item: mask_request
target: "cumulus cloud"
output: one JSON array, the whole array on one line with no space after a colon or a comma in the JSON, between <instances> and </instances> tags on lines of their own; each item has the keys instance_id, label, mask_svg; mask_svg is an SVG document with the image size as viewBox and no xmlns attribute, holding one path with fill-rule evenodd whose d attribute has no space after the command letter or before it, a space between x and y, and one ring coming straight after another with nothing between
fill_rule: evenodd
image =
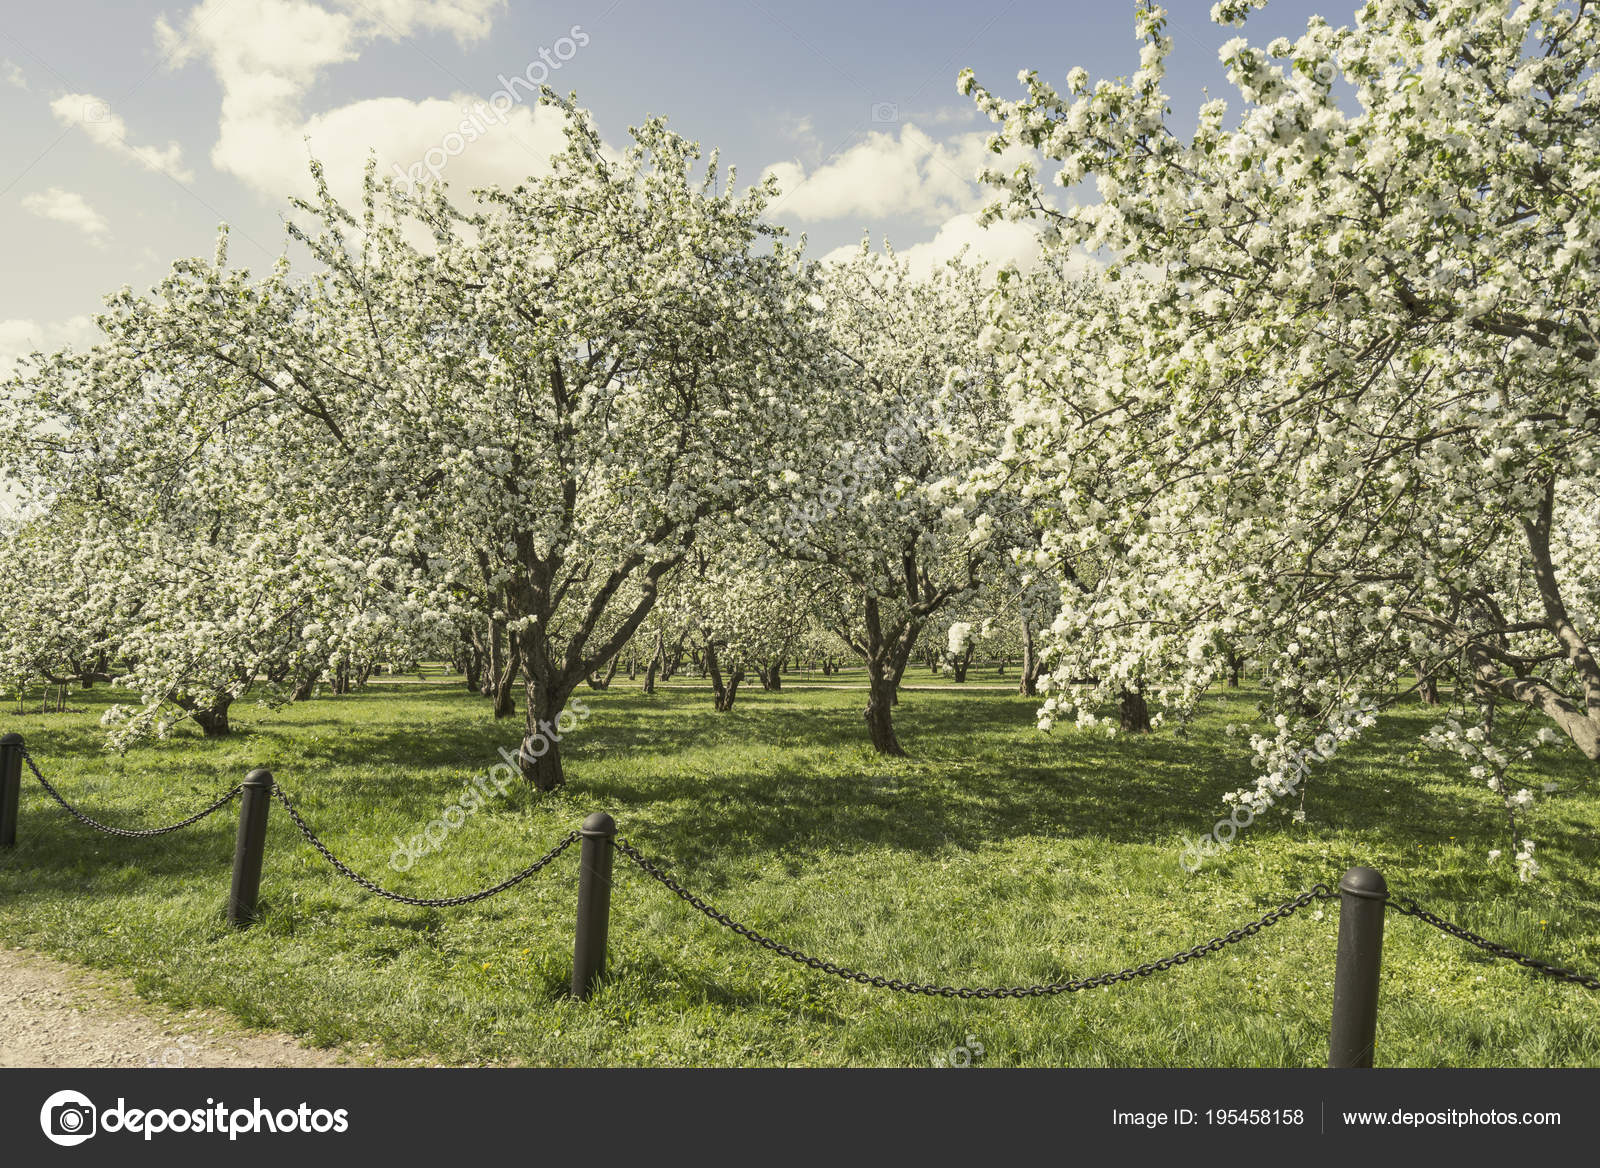
<instances>
[{"instance_id":1,"label":"cumulus cloud","mask_svg":"<svg viewBox=\"0 0 1600 1168\"><path fill-rule=\"evenodd\" d=\"M18 360L36 351L52 352L65 347L86 347L102 339L102 335L91 317L81 314L62 321L42 323L31 319L12 319L0 320L0 377L8 375L14 368Z\"/></svg>"},{"instance_id":2,"label":"cumulus cloud","mask_svg":"<svg viewBox=\"0 0 1600 1168\"><path fill-rule=\"evenodd\" d=\"M98 145L139 163L148 169L165 174L183 183L194 181L194 173L183 166L181 147L175 142L169 142L165 148L133 145L129 140L125 120L112 110L108 102L89 93L68 93L54 100L50 107L57 120L63 124L76 127Z\"/></svg>"},{"instance_id":3,"label":"cumulus cloud","mask_svg":"<svg viewBox=\"0 0 1600 1168\"><path fill-rule=\"evenodd\" d=\"M942 224L933 239L907 248L902 254L915 272L925 273L964 252L967 262L982 263L993 268L1010 265L1026 270L1035 266L1038 258L1039 241L1036 229L1026 223L999 221L985 228L979 225L976 212L956 216Z\"/></svg>"},{"instance_id":4,"label":"cumulus cloud","mask_svg":"<svg viewBox=\"0 0 1600 1168\"><path fill-rule=\"evenodd\" d=\"M27 91L29 87L24 71L16 64L8 59L0 60L0 75L9 86Z\"/></svg>"},{"instance_id":5,"label":"cumulus cloud","mask_svg":"<svg viewBox=\"0 0 1600 1168\"><path fill-rule=\"evenodd\" d=\"M907 262L915 275L926 276L939 266L961 255L965 262L983 265L991 276L1002 267L1013 266L1022 271L1032 270L1040 261L1038 232L1032 225L1022 222L998 221L986 227L979 225L977 212L956 215L943 223L932 239L896 251ZM1084 253L1078 252L1069 258L1063 269L1069 275L1088 274L1103 266ZM835 248L822 257L823 264L846 261L858 252L860 244Z\"/></svg>"},{"instance_id":6,"label":"cumulus cloud","mask_svg":"<svg viewBox=\"0 0 1600 1168\"><path fill-rule=\"evenodd\" d=\"M980 208L985 194L975 180L982 167L1014 165L1028 154L1013 149L1014 156L991 154L987 148L988 132L966 133L942 142L910 122L897 131L871 131L865 138L811 171L794 159L769 166L764 174L776 176L784 193L769 212L773 217L809 221L906 217L933 225Z\"/></svg>"},{"instance_id":7,"label":"cumulus cloud","mask_svg":"<svg viewBox=\"0 0 1600 1168\"><path fill-rule=\"evenodd\" d=\"M382 27L388 35L402 37L424 32L444 32L453 36L463 46L481 39L490 32L495 14L505 6L504 0L335 0L335 4L366 22Z\"/></svg>"},{"instance_id":8,"label":"cumulus cloud","mask_svg":"<svg viewBox=\"0 0 1600 1168\"><path fill-rule=\"evenodd\" d=\"M466 44L487 35L501 0L267 0L205 0L176 24L158 20L156 38L175 66L198 60L210 66L224 89L217 140L210 155L214 165L272 199L313 193L307 162L312 156L321 161L336 198L354 202L369 153L376 155L383 178L411 170L428 152L471 136L450 158L440 176L456 190L497 183L511 185L548 169L550 155L564 146L562 114L526 101L534 87L520 80L516 105L485 115L484 95L459 93L435 99L373 98L309 114L304 109L305 96L326 69L356 59L367 43L425 32L445 33ZM536 78L551 76L551 66L529 56ZM571 56L549 57L555 68Z\"/></svg>"},{"instance_id":9,"label":"cumulus cloud","mask_svg":"<svg viewBox=\"0 0 1600 1168\"><path fill-rule=\"evenodd\" d=\"M27 195L20 200L22 208L32 214L70 226L97 245L102 244L109 234L109 225L105 218L98 212L79 194L56 187L52 187L45 191Z\"/></svg>"}]
</instances>

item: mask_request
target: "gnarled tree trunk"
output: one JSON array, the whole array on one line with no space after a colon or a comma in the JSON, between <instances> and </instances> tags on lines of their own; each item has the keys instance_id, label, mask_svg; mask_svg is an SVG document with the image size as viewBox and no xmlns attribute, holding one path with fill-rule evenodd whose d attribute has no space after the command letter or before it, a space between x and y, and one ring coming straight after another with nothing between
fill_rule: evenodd
<instances>
[{"instance_id":1,"label":"gnarled tree trunk","mask_svg":"<svg viewBox=\"0 0 1600 1168\"><path fill-rule=\"evenodd\" d=\"M568 694L556 689L553 678L547 677L543 683L537 678L531 678L526 682L527 708L524 738L518 753L522 775L539 791L551 791L563 785L565 780L561 757L561 741L575 723L570 714L563 718Z\"/></svg>"},{"instance_id":2,"label":"gnarled tree trunk","mask_svg":"<svg viewBox=\"0 0 1600 1168\"><path fill-rule=\"evenodd\" d=\"M194 721L201 728L204 738L224 738L232 733L229 712L234 699L224 695L208 707L200 707L192 703L182 702L178 703L189 711Z\"/></svg>"},{"instance_id":3,"label":"gnarled tree trunk","mask_svg":"<svg viewBox=\"0 0 1600 1168\"><path fill-rule=\"evenodd\" d=\"M585 679L591 689L604 690L608 688L615 676L619 667L620 655L611 659L607 671L603 676L597 673L592 673Z\"/></svg>"}]
</instances>

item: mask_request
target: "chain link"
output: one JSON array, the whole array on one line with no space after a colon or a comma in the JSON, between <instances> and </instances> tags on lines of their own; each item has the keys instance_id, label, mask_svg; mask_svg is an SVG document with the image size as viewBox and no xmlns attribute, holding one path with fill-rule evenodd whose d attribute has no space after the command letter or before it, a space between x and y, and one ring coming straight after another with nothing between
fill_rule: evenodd
<instances>
[{"instance_id":1,"label":"chain link","mask_svg":"<svg viewBox=\"0 0 1600 1168\"><path fill-rule=\"evenodd\" d=\"M240 794L242 787L237 786L204 809L184 820L161 828L141 830L119 828L100 823L71 805L43 775L29 752L24 748L21 753L35 777L53 799L75 818L87 826L109 835L126 838L147 838L165 835L197 823L224 807Z\"/></svg>"},{"instance_id":2,"label":"chain link","mask_svg":"<svg viewBox=\"0 0 1600 1168\"><path fill-rule=\"evenodd\" d=\"M1317 900L1329 899L1337 895L1328 885L1320 883L1254 921L1204 943L1161 960L1087 978L1054 983L1005 987L956 987L901 981L854 970L810 955L776 941L740 923L688 891L668 873L623 839L615 839L612 845L649 876L715 922L770 951L808 967L850 981L904 993L967 999L1015 998L1047 996L1107 986L1164 971L1243 940Z\"/></svg>"},{"instance_id":3,"label":"chain link","mask_svg":"<svg viewBox=\"0 0 1600 1168\"><path fill-rule=\"evenodd\" d=\"M578 831L571 831L552 849L532 864L499 884L475 893L445 898L417 898L394 893L357 873L337 857L316 835L280 787L274 786L273 793L310 844L342 875L376 895L399 903L421 907L453 907L483 900L510 889L538 872L558 857L582 836Z\"/></svg>"},{"instance_id":4,"label":"chain link","mask_svg":"<svg viewBox=\"0 0 1600 1168\"><path fill-rule=\"evenodd\" d=\"M1600 990L1600 978L1534 958L1510 947L1487 939L1429 911L1411 897L1390 895L1387 905L1403 915L1411 916L1493 955L1519 964L1549 978Z\"/></svg>"},{"instance_id":5,"label":"chain link","mask_svg":"<svg viewBox=\"0 0 1600 1168\"><path fill-rule=\"evenodd\" d=\"M612 839L612 846L649 876L711 920L759 946L812 969L864 985L918 995L984 999L1046 996L1108 986L1172 969L1246 939L1316 901L1332 899L1339 894L1327 884L1320 883L1255 920L1218 937L1163 959L1087 978L1026 986L954 987L890 979L838 965L783 944L743 924L691 893L665 870L623 839ZM542 870L582 837L580 831L571 831L534 863L499 884L475 893L445 898L410 897L387 890L343 863L318 837L281 788L274 786L272 793L310 844L342 875L381 898L417 907L451 907L477 902L505 892ZM1550 963L1487 939L1430 911L1409 896L1389 894L1385 899L1389 908L1419 920L1499 958L1506 959L1551 979L1600 990L1600 977ZM25 747L20 754L43 789L75 819L98 831L122 838L150 838L175 832L207 818L236 799L244 788L237 786L194 815L162 828L135 830L104 825L76 808L47 780Z\"/></svg>"}]
</instances>

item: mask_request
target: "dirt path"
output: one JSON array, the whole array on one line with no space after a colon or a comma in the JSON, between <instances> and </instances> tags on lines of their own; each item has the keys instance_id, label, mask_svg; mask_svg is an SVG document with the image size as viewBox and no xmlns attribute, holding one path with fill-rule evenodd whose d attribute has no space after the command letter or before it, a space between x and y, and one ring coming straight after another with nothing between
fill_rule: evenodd
<instances>
[{"instance_id":1,"label":"dirt path","mask_svg":"<svg viewBox=\"0 0 1600 1168\"><path fill-rule=\"evenodd\" d=\"M382 1060L342 1052L309 1049L287 1036L244 1031L220 1014L206 1011L172 1012L138 998L127 981L96 971L87 970L32 953L0 948L0 1051L0 1067L325 1067L373 1064Z\"/></svg>"}]
</instances>

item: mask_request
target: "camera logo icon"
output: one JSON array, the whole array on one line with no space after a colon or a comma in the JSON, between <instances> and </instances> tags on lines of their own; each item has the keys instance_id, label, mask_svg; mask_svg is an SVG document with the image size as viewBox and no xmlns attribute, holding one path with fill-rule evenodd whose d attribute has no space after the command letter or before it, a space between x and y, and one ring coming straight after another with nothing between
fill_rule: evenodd
<instances>
[{"instance_id":1,"label":"camera logo icon","mask_svg":"<svg viewBox=\"0 0 1600 1168\"><path fill-rule=\"evenodd\" d=\"M898 122L899 110L897 103L888 101L880 101L872 105L870 111L870 118L873 123L881 124Z\"/></svg>"},{"instance_id":2,"label":"camera logo icon","mask_svg":"<svg viewBox=\"0 0 1600 1168\"><path fill-rule=\"evenodd\" d=\"M97 1108L86 1096L74 1091L67 1090L54 1093L45 1101L40 1114L41 1127L46 1137L55 1144L62 1146L74 1146L82 1143L95 1135L97 1130Z\"/></svg>"}]
</instances>

